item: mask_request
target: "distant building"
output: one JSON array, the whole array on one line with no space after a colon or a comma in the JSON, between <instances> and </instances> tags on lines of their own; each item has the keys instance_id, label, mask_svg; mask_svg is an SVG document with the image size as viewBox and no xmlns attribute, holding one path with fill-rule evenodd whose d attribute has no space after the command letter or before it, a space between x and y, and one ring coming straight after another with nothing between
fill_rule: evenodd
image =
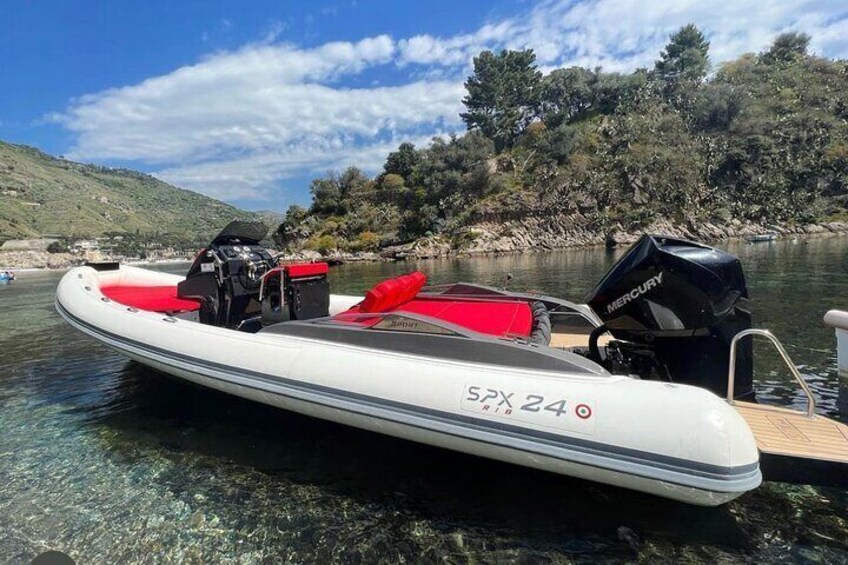
<instances>
[{"instance_id":1,"label":"distant building","mask_svg":"<svg viewBox=\"0 0 848 565\"><path fill-rule=\"evenodd\" d=\"M73 243L73 248L74 248L84 252L91 251L95 251L100 249L100 244L96 239L94 240L79 240Z\"/></svg>"}]
</instances>

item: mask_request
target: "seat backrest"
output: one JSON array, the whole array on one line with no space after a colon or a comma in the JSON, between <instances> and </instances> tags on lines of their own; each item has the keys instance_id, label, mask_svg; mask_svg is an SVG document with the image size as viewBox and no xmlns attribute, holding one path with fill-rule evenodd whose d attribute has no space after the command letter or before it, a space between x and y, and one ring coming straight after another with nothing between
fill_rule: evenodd
<instances>
[{"instance_id":1,"label":"seat backrest","mask_svg":"<svg viewBox=\"0 0 848 565\"><path fill-rule=\"evenodd\" d=\"M382 281L366 293L365 298L360 307L360 312L367 313L390 311L407 302L416 296L426 283L426 276L422 273L417 271L406 275Z\"/></svg>"}]
</instances>

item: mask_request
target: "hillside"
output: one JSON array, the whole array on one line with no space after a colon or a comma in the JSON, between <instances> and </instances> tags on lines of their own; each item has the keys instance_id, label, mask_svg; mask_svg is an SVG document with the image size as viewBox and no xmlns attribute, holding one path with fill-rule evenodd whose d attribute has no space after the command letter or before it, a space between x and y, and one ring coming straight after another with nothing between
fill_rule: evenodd
<instances>
[{"instance_id":1,"label":"hillside","mask_svg":"<svg viewBox=\"0 0 848 565\"><path fill-rule=\"evenodd\" d=\"M255 215L192 191L177 188L146 174L133 171L82 164L55 158L31 147L0 142L0 241L16 238L28 238L50 235L69 237L86 237L99 236L109 232L149 234L153 238L165 236L169 239L182 240L204 239L231 220Z\"/></svg>"},{"instance_id":2,"label":"hillside","mask_svg":"<svg viewBox=\"0 0 848 565\"><path fill-rule=\"evenodd\" d=\"M693 24L674 34L652 68L625 74L578 67L558 68L544 74L536 68L533 51L483 52L474 59L473 74L467 78L463 118L469 130L464 134L435 139L425 148L405 143L389 155L380 174L371 179L355 167L312 181L312 207L291 207L277 233L278 242L292 250L311 249L327 254L409 246L477 252L549 248L625 241L643 231L659 231L701 239L731 237L769 229L793 233L843 230L848 205L848 61L822 58L808 52L809 35L785 32L763 50L711 68L708 42Z\"/></svg>"}]
</instances>

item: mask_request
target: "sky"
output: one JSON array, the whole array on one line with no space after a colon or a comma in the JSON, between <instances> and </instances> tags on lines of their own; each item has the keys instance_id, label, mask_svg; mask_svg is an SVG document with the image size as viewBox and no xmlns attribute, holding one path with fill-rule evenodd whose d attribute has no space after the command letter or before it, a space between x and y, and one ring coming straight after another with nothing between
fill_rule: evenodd
<instances>
[{"instance_id":1,"label":"sky","mask_svg":"<svg viewBox=\"0 0 848 565\"><path fill-rule=\"evenodd\" d=\"M741 54L764 50L779 32L801 30L812 35L811 51L830 58L848 58L848 5L842 0L724 0L540 0L418 0L235 1L213 0L0 0L0 140L31 145L68 159L142 170L173 184L218 198L247 209L284 211L292 203L308 204L310 179L354 164L372 175L380 170L387 154L405 140L423 146L434 136L464 131L461 101L474 56L482 50L533 48L543 73L562 66L579 65L624 72L653 64L669 35L686 23L696 23L710 40L713 68Z\"/></svg>"}]
</instances>

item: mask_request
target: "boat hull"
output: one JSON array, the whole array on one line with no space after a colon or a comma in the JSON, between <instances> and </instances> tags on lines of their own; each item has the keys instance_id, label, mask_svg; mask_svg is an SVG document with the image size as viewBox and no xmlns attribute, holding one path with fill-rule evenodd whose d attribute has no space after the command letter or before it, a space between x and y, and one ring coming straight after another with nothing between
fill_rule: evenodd
<instances>
[{"instance_id":1,"label":"boat hull","mask_svg":"<svg viewBox=\"0 0 848 565\"><path fill-rule=\"evenodd\" d=\"M837 342L837 365L839 374L843 376L848 376L848 312L837 310L829 310L823 319L825 324L834 328Z\"/></svg>"},{"instance_id":2,"label":"boat hull","mask_svg":"<svg viewBox=\"0 0 848 565\"><path fill-rule=\"evenodd\" d=\"M57 310L72 326L138 362L200 385L310 416L421 443L648 493L698 505L716 506L758 486L761 480L755 443L748 428L734 410L706 391L607 375L554 375L396 354L280 336L241 333L131 309L104 299L97 289L101 278L120 276L83 268L68 273L57 291ZM479 412L468 398L469 381L505 391L532 390L542 395L557 394L583 400L601 414L591 423L572 416L572 423L556 427L530 419L520 420ZM161 284L160 275L134 272L122 268L124 275ZM345 308L356 297L334 297L334 309ZM703 412L692 417L693 405Z\"/></svg>"}]
</instances>

